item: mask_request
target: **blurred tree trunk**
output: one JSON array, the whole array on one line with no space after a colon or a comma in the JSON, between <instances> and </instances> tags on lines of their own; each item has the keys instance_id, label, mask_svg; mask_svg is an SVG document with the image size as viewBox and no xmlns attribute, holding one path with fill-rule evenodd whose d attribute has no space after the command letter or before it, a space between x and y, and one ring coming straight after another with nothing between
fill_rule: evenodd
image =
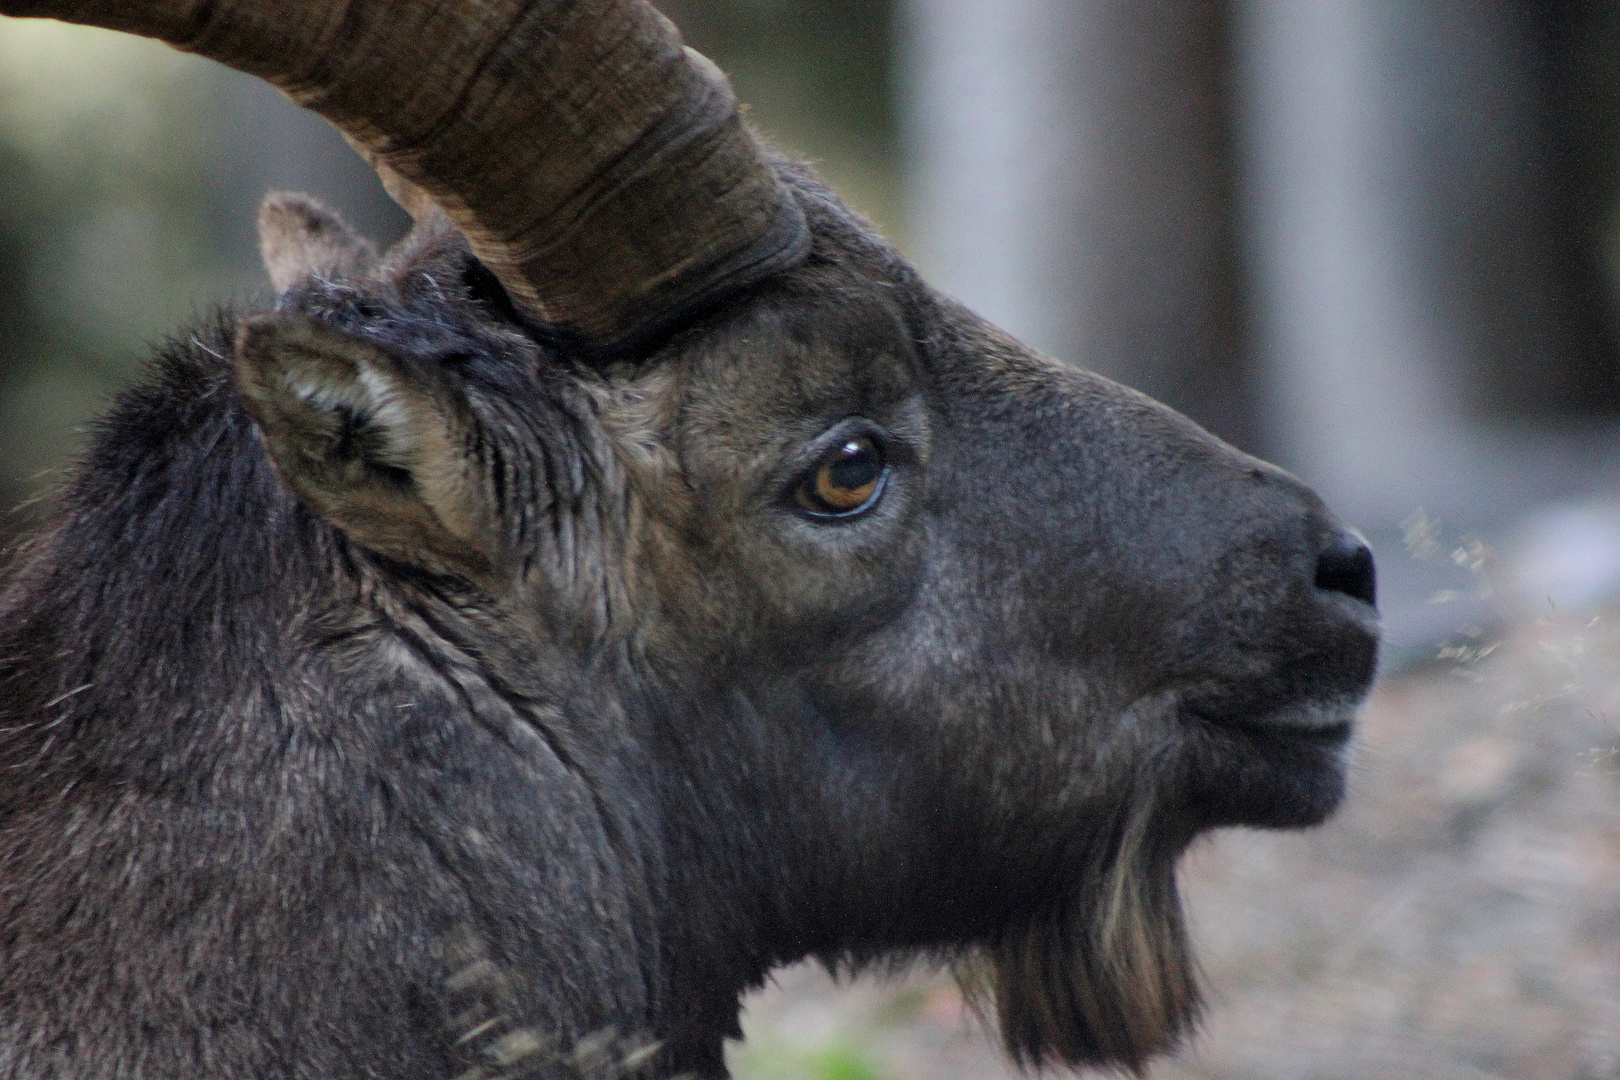
<instances>
[{"instance_id":1,"label":"blurred tree trunk","mask_svg":"<svg viewBox=\"0 0 1620 1080\"><path fill-rule=\"evenodd\" d=\"M1423 297L1448 326L1462 387L1457 402L1469 417L1489 422L1565 421L1616 410L1618 363L1604 255L1613 199L1607 162L1613 104L1602 92L1602 66L1615 42L1600 32L1610 4L1579 0L1517 0L1499 5L1427 0L1403 6L1388 28L1390 65L1406 76L1390 79L1407 96L1391 164L1409 174L1391 190L1402 191L1416 213L1411 237Z\"/></svg>"},{"instance_id":2,"label":"blurred tree trunk","mask_svg":"<svg viewBox=\"0 0 1620 1080\"><path fill-rule=\"evenodd\" d=\"M1230 11L1224 0L905 0L901 7L903 112L912 138L912 235L920 260L937 285L1045 352L1128 383L1180 409L1232 442L1250 443L1252 422L1234 221L1230 144Z\"/></svg>"},{"instance_id":3,"label":"blurred tree trunk","mask_svg":"<svg viewBox=\"0 0 1620 1080\"><path fill-rule=\"evenodd\" d=\"M1496 13L1504 50L1517 56L1526 116L1520 152L1523 184L1507 190L1500 216L1520 218L1524 236L1521 252L1476 228L1457 254L1459 265L1487 268L1473 312L1488 332L1498 325L1489 315L1505 308L1512 311L1499 343L1486 340L1476 343L1483 369L1473 404L1487 418L1573 419L1620 412L1620 338L1615 316L1614 233L1620 201L1616 129L1620 119L1620 6L1608 0L1521 0Z\"/></svg>"},{"instance_id":4,"label":"blurred tree trunk","mask_svg":"<svg viewBox=\"0 0 1620 1080\"><path fill-rule=\"evenodd\" d=\"M1585 0L1516 0L1498 5L1451 0L1407 0L1365 5L1327 0L1252 0L1240 5L1245 224L1256 284L1254 312L1270 412L1265 448L1368 526L1391 526L1418 504L1474 522L1501 522L1545 500L1578 496L1604 452L1563 437L1551 422L1616 413L1614 291L1603 264L1614 219L1613 90L1598 94L1615 45L1613 5Z\"/></svg>"}]
</instances>

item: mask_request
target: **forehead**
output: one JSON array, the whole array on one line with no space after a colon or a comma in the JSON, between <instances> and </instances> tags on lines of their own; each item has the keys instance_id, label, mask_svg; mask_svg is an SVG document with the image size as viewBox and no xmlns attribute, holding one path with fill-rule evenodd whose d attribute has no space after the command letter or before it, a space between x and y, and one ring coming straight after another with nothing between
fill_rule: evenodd
<instances>
[{"instance_id":1,"label":"forehead","mask_svg":"<svg viewBox=\"0 0 1620 1080\"><path fill-rule=\"evenodd\" d=\"M803 441L842 419L857 415L885 425L913 398L916 359L899 306L879 287L870 284L811 280L801 287L768 295L735 318L696 337L682 355L681 430L712 445L741 451Z\"/></svg>"}]
</instances>

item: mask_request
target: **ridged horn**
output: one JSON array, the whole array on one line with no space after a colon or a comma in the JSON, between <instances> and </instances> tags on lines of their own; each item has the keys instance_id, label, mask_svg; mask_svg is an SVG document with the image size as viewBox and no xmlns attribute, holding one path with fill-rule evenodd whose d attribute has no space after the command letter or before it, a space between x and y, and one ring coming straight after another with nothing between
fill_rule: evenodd
<instances>
[{"instance_id":1,"label":"ridged horn","mask_svg":"<svg viewBox=\"0 0 1620 1080\"><path fill-rule=\"evenodd\" d=\"M730 85L715 66L683 45L675 26L644 0L0 0L0 15L59 19L152 37L265 79L339 128L378 167L421 189L448 214L525 314L589 349L612 349L796 262L809 247L805 218L742 122Z\"/></svg>"}]
</instances>

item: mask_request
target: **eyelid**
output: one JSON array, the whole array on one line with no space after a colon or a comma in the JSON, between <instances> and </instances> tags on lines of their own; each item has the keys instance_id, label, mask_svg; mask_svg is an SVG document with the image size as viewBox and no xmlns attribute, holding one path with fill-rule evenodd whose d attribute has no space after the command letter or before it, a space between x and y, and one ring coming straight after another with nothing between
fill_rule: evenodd
<instances>
[{"instance_id":1,"label":"eyelid","mask_svg":"<svg viewBox=\"0 0 1620 1080\"><path fill-rule=\"evenodd\" d=\"M805 516L820 520L843 520L863 516L876 507L884 494L891 471L886 463L874 484L873 492L859 505L846 510L820 510L795 500L795 509ZM794 491L801 489L810 479L806 478Z\"/></svg>"},{"instance_id":2,"label":"eyelid","mask_svg":"<svg viewBox=\"0 0 1620 1080\"><path fill-rule=\"evenodd\" d=\"M886 429L860 416L850 416L831 424L819 435L807 441L799 452L789 459L792 475L796 478L804 475L816 467L841 446L853 440L864 438L871 440L889 465L910 463L914 456L908 443L897 438Z\"/></svg>"}]
</instances>

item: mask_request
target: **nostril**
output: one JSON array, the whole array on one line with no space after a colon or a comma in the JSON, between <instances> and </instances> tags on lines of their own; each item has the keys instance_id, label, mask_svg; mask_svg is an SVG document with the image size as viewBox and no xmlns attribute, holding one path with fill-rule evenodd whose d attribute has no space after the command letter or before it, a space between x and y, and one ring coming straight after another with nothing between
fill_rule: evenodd
<instances>
[{"instance_id":1,"label":"nostril","mask_svg":"<svg viewBox=\"0 0 1620 1080\"><path fill-rule=\"evenodd\" d=\"M1314 582L1317 588L1341 593L1370 604L1376 604L1376 571L1372 553L1360 536L1350 530L1343 530L1318 556Z\"/></svg>"}]
</instances>

